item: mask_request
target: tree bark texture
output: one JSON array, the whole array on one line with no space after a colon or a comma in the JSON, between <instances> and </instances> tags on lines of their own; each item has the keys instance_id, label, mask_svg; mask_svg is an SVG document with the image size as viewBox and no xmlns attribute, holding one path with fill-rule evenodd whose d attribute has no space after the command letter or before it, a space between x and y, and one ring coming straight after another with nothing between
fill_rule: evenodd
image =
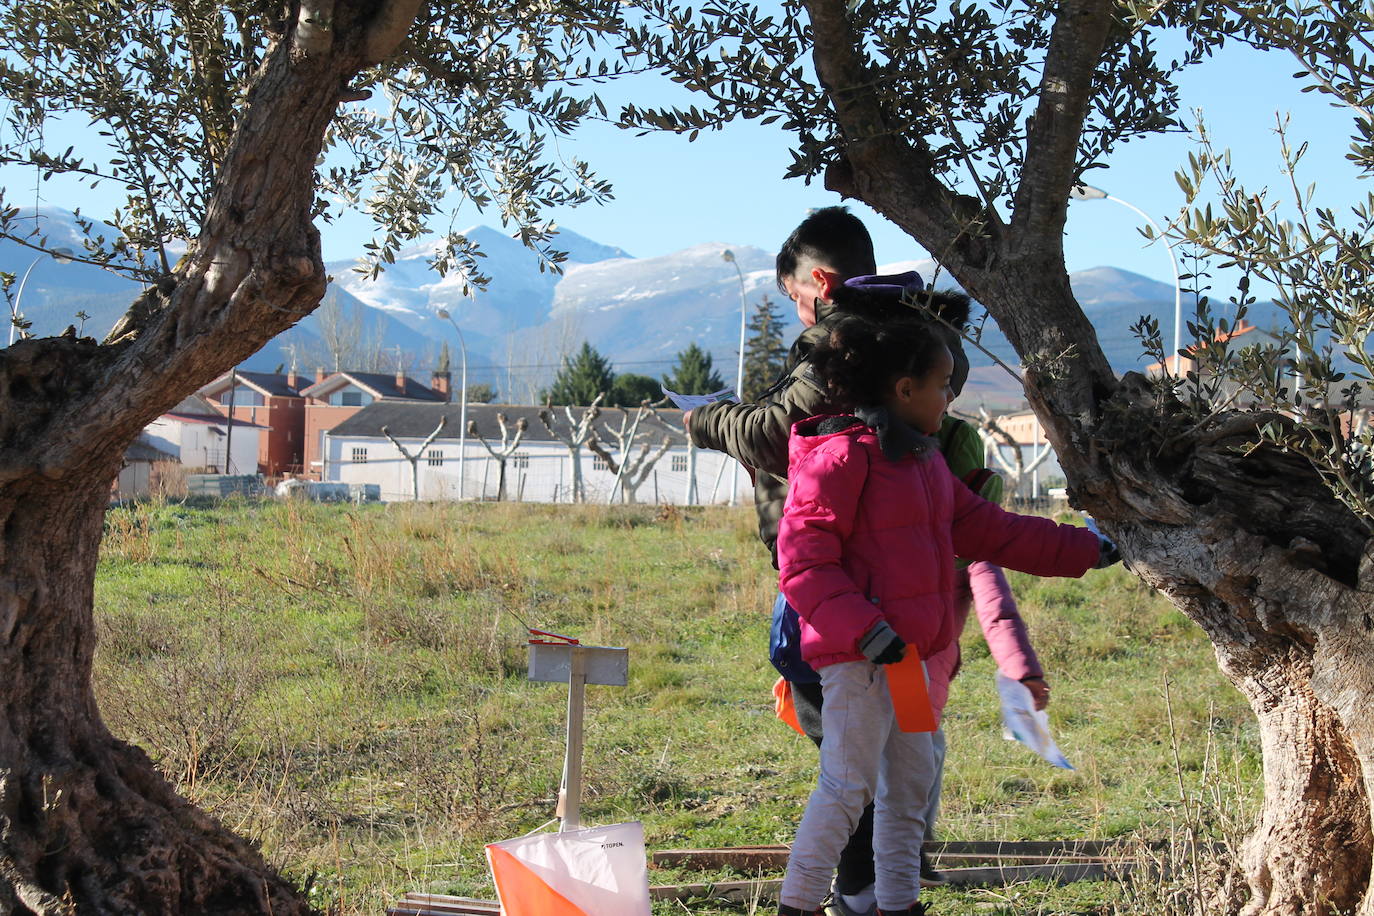
<instances>
[{"instance_id":1,"label":"tree bark texture","mask_svg":"<svg viewBox=\"0 0 1374 916\"><path fill-rule=\"evenodd\" d=\"M1245 695L1258 718L1266 779L1263 810L1242 856L1251 896L1228 907L1249 916L1374 916L1374 895L1369 892L1374 836L1370 803L1374 762L1374 548L1366 528L1328 491L1309 463L1271 448L1244 448L1267 417L1233 413L1186 420L1179 404L1164 402L1139 375L1117 380L1069 286L1062 253L1064 219L1085 113L1113 14L1108 0L1066 0L1057 7L1035 115L1028 127L1023 175L1010 220L944 188L932 190L933 174L922 171L920 142L884 125L877 97L883 81L868 67L840 0L806 0L815 35L815 63L844 141L840 158L827 173L827 185L867 203L916 238L990 312L1025 363L1025 389L1067 476L1073 503L1093 515L1121 546L1131 568L1203 627L1216 647L1220 668Z\"/></svg>"},{"instance_id":2,"label":"tree bark texture","mask_svg":"<svg viewBox=\"0 0 1374 916\"><path fill-rule=\"evenodd\" d=\"M270 867L254 847L175 794L142 751L111 736L100 717L91 688L94 577L109 491L125 450L145 425L312 311L325 290L325 273L313 219L315 163L341 92L398 25L390 3L334 2L328 28L298 42L294 26L268 54L240 119L198 239L175 270L139 300L105 343L69 337L23 340L0 352L0 672L0 914L152 914L305 913L311 910L299 891Z\"/></svg>"}]
</instances>

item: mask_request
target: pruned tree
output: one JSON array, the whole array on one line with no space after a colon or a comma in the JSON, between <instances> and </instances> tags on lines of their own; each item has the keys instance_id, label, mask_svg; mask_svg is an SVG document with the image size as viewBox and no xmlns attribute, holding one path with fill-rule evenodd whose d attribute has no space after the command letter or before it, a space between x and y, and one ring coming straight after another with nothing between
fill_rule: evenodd
<instances>
[{"instance_id":1,"label":"pruned tree","mask_svg":"<svg viewBox=\"0 0 1374 916\"><path fill-rule=\"evenodd\" d=\"M650 415L659 420L657 412L646 401L632 414L623 408L619 412L619 423L613 426L603 421L600 433L614 442L613 452L594 431L587 444L589 449L601 457L616 476L608 501L614 501L618 488L625 503L635 503L637 489L645 481L655 465L672 446L672 437L668 434L663 435L655 448L653 441L641 440L638 454L633 453L643 420ZM660 420L660 426L667 428Z\"/></svg>"},{"instance_id":2,"label":"pruned tree","mask_svg":"<svg viewBox=\"0 0 1374 916\"><path fill-rule=\"evenodd\" d=\"M1024 446L1001 425L984 407L980 406L976 415L956 410L950 412L973 424L977 431L987 453L991 455L1004 479L1006 493L1010 495L1017 493L1022 482L1049 459L1053 452L1048 441L1036 448L1036 443L1031 443L1033 453L1030 462L1025 461ZM1010 458L1003 450L1009 450Z\"/></svg>"},{"instance_id":3,"label":"pruned tree","mask_svg":"<svg viewBox=\"0 0 1374 916\"><path fill-rule=\"evenodd\" d=\"M1120 543L1132 569L1201 626L1214 643L1221 668L1248 700L1258 719L1266 785L1259 823L1242 852L1248 897L1211 903L1211 911L1280 914L1374 913L1371 875L1374 738L1367 709L1374 692L1374 657L1368 650L1374 603L1374 560L1368 519L1332 493L1326 459L1289 438L1294 429L1312 430L1311 443L1332 440L1286 385L1287 410L1250 410L1236 403L1200 413L1135 373L1117 379L1069 285L1062 244L1070 191L1120 143L1180 126L1177 73L1229 43L1244 43L1296 58L1305 84L1352 107L1355 161L1374 162L1374 118L1369 117L1371 10L1351 0L1316 3L1119 3L1108 0L932 2L785 0L781 16L743 1L693 10L655 1L625 40L637 52L698 93L697 106L677 111L628 106L621 117L629 126L693 133L741 116L775 121L796 136L790 173L866 203L914 237L990 312L1023 361L1025 390L1067 475L1070 497ZM1274 248L1343 270L1342 253L1355 267L1344 303L1306 296L1301 314L1337 315L1346 328L1367 302L1371 202L1359 205L1347 245L1312 218L1316 249L1278 222L1267 226L1239 196L1233 226L1254 230L1213 235L1225 257L1243 265L1258 236L1274 239ZM1165 31L1185 39L1177 60L1163 60L1156 45ZM1346 471L1361 487L1369 481L1367 464ZM1310 353L1290 352L1282 360L1309 361Z\"/></svg>"},{"instance_id":4,"label":"pruned tree","mask_svg":"<svg viewBox=\"0 0 1374 916\"><path fill-rule=\"evenodd\" d=\"M595 397L589 405L576 414L571 406L562 406L562 413L567 428L563 430L556 428L554 410L550 407L540 409L538 417L551 434L568 449L570 455L572 480L571 489L572 501L576 503L584 502L586 497L581 466L581 448L593 435L593 426L601 411L600 404L605 396L604 392Z\"/></svg>"},{"instance_id":5,"label":"pruned tree","mask_svg":"<svg viewBox=\"0 0 1374 916\"><path fill-rule=\"evenodd\" d=\"M178 796L143 751L111 735L102 721L92 689L93 585L108 494L125 450L147 423L308 315L319 303L327 282L315 220L363 202L379 228L369 254L376 269L422 232L440 200L495 207L532 246L544 247L552 227L539 216L544 207L603 197L607 188L582 165L545 150L545 137L567 131L594 106L564 79L603 72L594 45L619 12L617 4L423 4L417 0L305 0L284 4L34 0L0 5L1 160L32 165L35 183L56 172L126 189L128 204L102 225L84 217L88 241L77 257L146 281L146 290L103 342L77 335L23 339L0 352L0 790L0 913L305 913L310 904L251 844ZM52 114L96 126L110 147L69 149L46 124ZM8 199L0 202L0 235L41 250L50 242ZM479 275L467 240L452 234L437 260L470 278ZM355 104L376 90L383 104Z\"/></svg>"},{"instance_id":6,"label":"pruned tree","mask_svg":"<svg viewBox=\"0 0 1374 916\"><path fill-rule=\"evenodd\" d=\"M405 445L392 435L386 425L381 426L381 432L397 449L410 466L412 482L412 501L419 502L418 465L425 452L433 443L445 427L448 417L442 416L435 428L413 453L408 450Z\"/></svg>"},{"instance_id":7,"label":"pruned tree","mask_svg":"<svg viewBox=\"0 0 1374 916\"><path fill-rule=\"evenodd\" d=\"M500 447L493 447L479 430L476 420L469 420L467 432L479 441L498 465L498 486L497 501L504 501L506 496L506 475L508 461L518 449L528 428L528 420L521 416L512 429L506 413L497 413L497 421L500 434Z\"/></svg>"}]
</instances>

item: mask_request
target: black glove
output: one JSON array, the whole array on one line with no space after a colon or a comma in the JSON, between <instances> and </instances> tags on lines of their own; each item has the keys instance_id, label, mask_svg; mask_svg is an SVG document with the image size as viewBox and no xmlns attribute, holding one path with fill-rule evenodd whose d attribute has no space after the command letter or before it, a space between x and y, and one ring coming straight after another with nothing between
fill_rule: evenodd
<instances>
[{"instance_id":1,"label":"black glove","mask_svg":"<svg viewBox=\"0 0 1374 916\"><path fill-rule=\"evenodd\" d=\"M1100 569L1108 567L1122 560L1120 550L1112 540L1099 533L1099 558L1094 568Z\"/></svg>"},{"instance_id":2,"label":"black glove","mask_svg":"<svg viewBox=\"0 0 1374 916\"><path fill-rule=\"evenodd\" d=\"M870 662L877 665L893 664L901 660L905 649L905 643L885 621L879 621L859 639L859 649Z\"/></svg>"}]
</instances>

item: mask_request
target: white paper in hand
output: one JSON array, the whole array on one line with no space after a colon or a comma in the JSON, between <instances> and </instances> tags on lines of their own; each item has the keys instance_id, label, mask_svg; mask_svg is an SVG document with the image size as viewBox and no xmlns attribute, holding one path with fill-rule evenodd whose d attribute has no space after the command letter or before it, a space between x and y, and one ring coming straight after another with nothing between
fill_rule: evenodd
<instances>
[{"instance_id":1,"label":"white paper in hand","mask_svg":"<svg viewBox=\"0 0 1374 916\"><path fill-rule=\"evenodd\" d=\"M661 390L676 406L685 411L692 410L705 405L723 400L736 402L740 400L731 386L705 395L688 395L676 393L661 385Z\"/></svg>"},{"instance_id":2,"label":"white paper in hand","mask_svg":"<svg viewBox=\"0 0 1374 916\"><path fill-rule=\"evenodd\" d=\"M1044 710L1035 710L1033 696L1027 687L1018 681L1010 678L998 671L996 675L996 684L1001 701L1004 735L1009 740L1018 740L1054 766L1070 770L1074 769L1060 751L1050 733L1048 715Z\"/></svg>"}]
</instances>

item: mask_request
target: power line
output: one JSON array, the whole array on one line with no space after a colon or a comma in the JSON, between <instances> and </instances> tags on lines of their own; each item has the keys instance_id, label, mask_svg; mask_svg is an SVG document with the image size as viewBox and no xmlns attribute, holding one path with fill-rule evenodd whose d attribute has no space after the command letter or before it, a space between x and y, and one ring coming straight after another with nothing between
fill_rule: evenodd
<instances>
[{"instance_id":1,"label":"power line","mask_svg":"<svg viewBox=\"0 0 1374 916\"><path fill-rule=\"evenodd\" d=\"M469 372L476 370L491 370L543 368L562 369L564 362L557 363L523 364L509 364L469 365ZM612 363L613 367L629 366L676 365L676 358L670 359L627 361L616 361Z\"/></svg>"}]
</instances>

